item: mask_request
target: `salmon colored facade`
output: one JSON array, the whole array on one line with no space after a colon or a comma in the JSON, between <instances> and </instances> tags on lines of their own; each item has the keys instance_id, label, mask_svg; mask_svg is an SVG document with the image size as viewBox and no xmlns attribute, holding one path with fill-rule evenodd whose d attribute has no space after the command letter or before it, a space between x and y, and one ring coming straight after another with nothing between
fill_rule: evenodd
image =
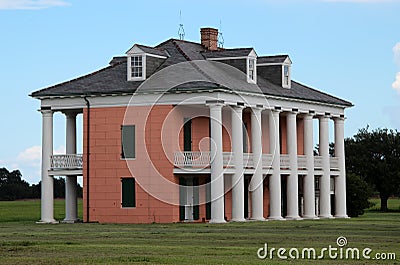
<instances>
[{"instance_id":1,"label":"salmon colored facade","mask_svg":"<svg viewBox=\"0 0 400 265\"><path fill-rule=\"evenodd\" d=\"M140 184L140 180L136 186L136 208L125 208L121 206L122 191L121 178L131 177L136 178L141 175L151 178L158 178L147 174L147 169L143 166L148 155L153 165L160 175L169 181L178 185L180 175L173 173L174 165L167 156L172 156L171 152L166 155L166 150L175 151L174 147L178 144L179 150L183 150L184 142L183 124L184 120L196 115L184 108L174 118L168 117L175 106L169 105L165 106L141 107L121 107L91 108L90 113L90 162L89 217L91 222L112 223L161 223L180 222L179 207L179 198L175 197L176 204L167 203L151 195ZM206 115L192 118L192 145L193 151L209 151L210 132L209 119ZM146 141L136 141L136 147L139 153L136 159L126 160L121 158L121 127L125 124L136 124L136 137ZM169 140L162 142L162 127L165 120L172 122L176 128L172 130L178 133L177 143ZM223 132L223 152L231 152L231 125L229 121L229 117L225 115L226 122ZM225 201L225 218L229 221L232 215L231 200L231 183L226 179L224 203ZM248 151L251 151L251 126L250 111L244 113L243 119L247 132ZM269 202L268 179L264 179L264 215L269 216ZM298 144L298 155L303 154L303 129L301 119L297 126ZM86 108L83 112L83 149L87 151L87 111ZM281 141L282 153L286 153L286 131L285 118L283 117L280 122L281 126L280 130L283 136ZM206 217L206 204L200 204L198 222L210 220ZM263 150L269 153L269 145L268 134L264 134L263 139ZM87 198L87 172L83 171L84 198ZM206 184L209 175L198 175L200 185ZM251 216L251 199L248 199L248 203L246 216ZM84 219L87 221L88 205L84 203ZM88 167L85 152L83 157L84 168ZM265 122L263 131L268 132L268 127ZM141 157L140 153L147 154ZM251 174L246 177L251 179ZM130 168L136 168L133 172ZM199 196L205 197L205 193Z\"/></svg>"}]
</instances>

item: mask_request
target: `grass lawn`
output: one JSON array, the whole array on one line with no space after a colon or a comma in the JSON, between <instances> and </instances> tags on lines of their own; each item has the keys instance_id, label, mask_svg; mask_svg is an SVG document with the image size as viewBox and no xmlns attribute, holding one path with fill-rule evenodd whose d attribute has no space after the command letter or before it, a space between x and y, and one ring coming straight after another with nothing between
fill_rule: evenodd
<instances>
[{"instance_id":1,"label":"grass lawn","mask_svg":"<svg viewBox=\"0 0 400 265\"><path fill-rule=\"evenodd\" d=\"M374 211L368 211L362 217L349 219L253 222L220 224L155 224L127 225L105 224L66 224L46 225L34 223L39 219L40 201L21 201L17 202L0 202L0 264L198 264L342 264L400 264L400 212L381 213ZM267 243L269 248L297 248L314 247L318 252L325 247L337 247L336 240L338 236L346 236L348 243L345 248L357 248L361 251L368 247L372 249L371 258L377 253L395 253L397 260L378 261L374 260L330 260L327 253L324 260L281 260L276 257L272 260L268 258L264 260L257 259L257 250ZM57 219L63 219L63 200L55 202L55 214ZM399 207L400 200L390 201L389 207Z\"/></svg>"}]
</instances>

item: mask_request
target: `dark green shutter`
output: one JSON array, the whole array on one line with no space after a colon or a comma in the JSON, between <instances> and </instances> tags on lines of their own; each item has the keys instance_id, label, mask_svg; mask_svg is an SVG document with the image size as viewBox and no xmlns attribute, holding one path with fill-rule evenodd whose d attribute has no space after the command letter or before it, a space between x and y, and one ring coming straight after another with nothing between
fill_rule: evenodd
<instances>
[{"instance_id":1,"label":"dark green shutter","mask_svg":"<svg viewBox=\"0 0 400 265\"><path fill-rule=\"evenodd\" d=\"M135 193L135 179L133 178L123 178L121 179L122 185L122 207L134 207L136 206Z\"/></svg>"},{"instance_id":2,"label":"dark green shutter","mask_svg":"<svg viewBox=\"0 0 400 265\"><path fill-rule=\"evenodd\" d=\"M135 158L135 125L123 125L122 128L121 132L122 144L122 158Z\"/></svg>"},{"instance_id":3,"label":"dark green shutter","mask_svg":"<svg viewBox=\"0 0 400 265\"><path fill-rule=\"evenodd\" d=\"M246 178L244 180L244 188L245 186L244 191L244 217L247 218L249 217L248 212L249 214L248 196L249 183L249 179L247 178Z\"/></svg>"},{"instance_id":4,"label":"dark green shutter","mask_svg":"<svg viewBox=\"0 0 400 265\"><path fill-rule=\"evenodd\" d=\"M211 179L209 176L206 181L207 185L206 183L206 219L209 220L211 219L211 185Z\"/></svg>"},{"instance_id":5,"label":"dark green shutter","mask_svg":"<svg viewBox=\"0 0 400 265\"><path fill-rule=\"evenodd\" d=\"M184 151L192 151L192 122L189 118L185 118L184 121L184 126L183 130L184 138Z\"/></svg>"},{"instance_id":6,"label":"dark green shutter","mask_svg":"<svg viewBox=\"0 0 400 265\"><path fill-rule=\"evenodd\" d=\"M181 177L179 179L179 198L180 204L179 209L180 221L186 220L185 219L185 213L186 195L187 195L186 190L186 182L185 178Z\"/></svg>"},{"instance_id":7,"label":"dark green shutter","mask_svg":"<svg viewBox=\"0 0 400 265\"><path fill-rule=\"evenodd\" d=\"M193 219L195 220L199 220L200 216L199 209L199 180L196 176L193 180L193 198L194 196L193 203Z\"/></svg>"},{"instance_id":8,"label":"dark green shutter","mask_svg":"<svg viewBox=\"0 0 400 265\"><path fill-rule=\"evenodd\" d=\"M248 137L247 128L247 124L243 123L242 124L242 128L243 132L242 130L243 142L243 151L244 153L248 153L249 152L248 149Z\"/></svg>"}]
</instances>

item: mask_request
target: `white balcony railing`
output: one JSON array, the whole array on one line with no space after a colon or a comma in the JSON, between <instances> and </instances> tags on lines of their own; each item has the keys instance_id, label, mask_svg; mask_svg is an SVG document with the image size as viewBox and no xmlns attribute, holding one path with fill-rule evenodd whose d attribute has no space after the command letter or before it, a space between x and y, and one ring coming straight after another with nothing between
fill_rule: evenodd
<instances>
[{"instance_id":1,"label":"white balcony railing","mask_svg":"<svg viewBox=\"0 0 400 265\"><path fill-rule=\"evenodd\" d=\"M330 166L331 170L339 170L339 161L338 157L330 157Z\"/></svg>"},{"instance_id":2,"label":"white balcony railing","mask_svg":"<svg viewBox=\"0 0 400 265\"><path fill-rule=\"evenodd\" d=\"M174 163L175 167L179 167L204 168L210 167L210 162L212 159L210 156L210 152L190 151L183 151L174 153ZM249 169L254 168L253 153L243 153L243 167ZM229 152L223 152L223 167L234 167L234 158L233 153ZM280 157L280 163L281 169L290 169L290 162L289 155L283 153ZM273 155L269 154L263 154L262 156L263 168L272 168ZM302 155L298 155L297 159L298 165L298 169L301 170L307 169L307 160L306 156ZM315 170L322 170L322 156L314 156L314 166ZM338 166L339 162L337 157L330 157L330 164L331 170L339 170Z\"/></svg>"},{"instance_id":3,"label":"white balcony railing","mask_svg":"<svg viewBox=\"0 0 400 265\"><path fill-rule=\"evenodd\" d=\"M190 151L184 151L182 152L176 152L174 155L174 165L177 167L192 167L199 168L208 167L210 163L210 152Z\"/></svg>"},{"instance_id":4,"label":"white balcony railing","mask_svg":"<svg viewBox=\"0 0 400 265\"><path fill-rule=\"evenodd\" d=\"M281 169L290 169L290 162L289 155L283 154L280 157L280 163Z\"/></svg>"},{"instance_id":5,"label":"white balcony railing","mask_svg":"<svg viewBox=\"0 0 400 265\"><path fill-rule=\"evenodd\" d=\"M320 156L314 156L314 168L317 169L322 170L323 167L322 162L322 157Z\"/></svg>"},{"instance_id":6,"label":"white balcony railing","mask_svg":"<svg viewBox=\"0 0 400 265\"><path fill-rule=\"evenodd\" d=\"M53 155L50 157L51 161L51 169L54 170L65 170L78 169L82 169L83 167L83 158L82 154L67 154L63 155Z\"/></svg>"},{"instance_id":7,"label":"white balcony railing","mask_svg":"<svg viewBox=\"0 0 400 265\"><path fill-rule=\"evenodd\" d=\"M298 155L297 164L298 162L298 168L301 169L306 169L307 167L307 157L304 155Z\"/></svg>"}]
</instances>

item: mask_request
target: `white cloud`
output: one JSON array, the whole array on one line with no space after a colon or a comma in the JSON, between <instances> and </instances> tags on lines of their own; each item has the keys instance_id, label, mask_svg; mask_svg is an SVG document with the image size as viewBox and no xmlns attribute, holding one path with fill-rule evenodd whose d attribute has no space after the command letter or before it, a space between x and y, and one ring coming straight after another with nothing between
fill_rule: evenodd
<instances>
[{"instance_id":1,"label":"white cloud","mask_svg":"<svg viewBox=\"0 0 400 265\"><path fill-rule=\"evenodd\" d=\"M16 157L8 159L0 159L0 167L5 167L9 170L15 170L17 169L21 171L23 178L31 184L40 182L41 176L41 146L31 146L20 152ZM53 150L53 154L65 154L65 146L60 146Z\"/></svg>"},{"instance_id":2,"label":"white cloud","mask_svg":"<svg viewBox=\"0 0 400 265\"><path fill-rule=\"evenodd\" d=\"M397 42L399 43L395 43L397 44L393 47L394 59L397 65L398 64L400 67L400 42Z\"/></svg>"},{"instance_id":3,"label":"white cloud","mask_svg":"<svg viewBox=\"0 0 400 265\"><path fill-rule=\"evenodd\" d=\"M392 88L396 90L399 94L400 92L400 73L399 71L396 75L396 79L395 80L392 84Z\"/></svg>"},{"instance_id":4,"label":"white cloud","mask_svg":"<svg viewBox=\"0 0 400 265\"><path fill-rule=\"evenodd\" d=\"M40 161L41 157L41 146L32 146L19 153L17 159L22 162L29 162Z\"/></svg>"},{"instance_id":5,"label":"white cloud","mask_svg":"<svg viewBox=\"0 0 400 265\"><path fill-rule=\"evenodd\" d=\"M57 6L65 6L70 4L62 0L0 0L0 9L8 9L29 10L33 10L44 9Z\"/></svg>"}]
</instances>

